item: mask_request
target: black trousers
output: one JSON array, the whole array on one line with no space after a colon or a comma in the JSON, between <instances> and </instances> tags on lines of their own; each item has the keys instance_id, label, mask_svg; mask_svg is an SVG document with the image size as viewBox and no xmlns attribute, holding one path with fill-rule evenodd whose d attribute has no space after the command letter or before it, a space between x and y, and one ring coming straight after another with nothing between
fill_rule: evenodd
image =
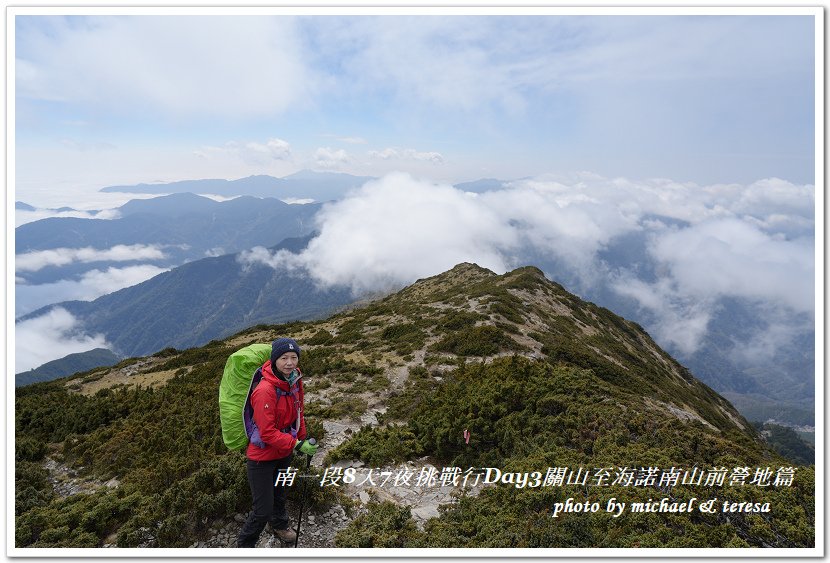
<instances>
[{"instance_id":1,"label":"black trousers","mask_svg":"<svg viewBox=\"0 0 830 563\"><path fill-rule=\"evenodd\" d=\"M286 501L287 491L285 485L274 486L279 471L287 469L290 465L293 455L287 457L271 461L261 461L247 460L247 476L253 500L253 509L249 514L238 536L237 545L241 547L254 547L267 523L270 522L274 531L288 528L289 521L286 509Z\"/></svg>"}]
</instances>

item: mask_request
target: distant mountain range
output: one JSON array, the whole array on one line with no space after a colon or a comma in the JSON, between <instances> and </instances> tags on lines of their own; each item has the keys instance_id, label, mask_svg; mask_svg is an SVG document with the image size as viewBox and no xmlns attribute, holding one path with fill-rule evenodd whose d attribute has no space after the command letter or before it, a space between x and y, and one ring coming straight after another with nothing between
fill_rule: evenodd
<instances>
[{"instance_id":1,"label":"distant mountain range","mask_svg":"<svg viewBox=\"0 0 830 563\"><path fill-rule=\"evenodd\" d=\"M342 198L349 190L357 188L375 178L355 176L342 173L317 172L306 170L281 178L264 175L257 175L235 180L213 179L190 180L158 184L144 184L103 187L102 192L113 192L158 194L181 193L187 192L201 194L212 194L229 197L244 195L267 198L290 199L310 199L321 202Z\"/></svg>"},{"instance_id":2,"label":"distant mountain range","mask_svg":"<svg viewBox=\"0 0 830 563\"><path fill-rule=\"evenodd\" d=\"M157 245L166 255L160 259L142 259L140 263L168 267L204 257L236 252L256 246L274 246L286 238L306 236L314 229L314 217L321 204L289 205L277 199L246 196L221 202L190 193L179 193L145 200L133 200L118 208L121 218L111 220L72 218L49 218L22 225L15 230L15 254L62 248L89 248L105 250L118 245ZM17 277L34 284L48 283L78 275L87 270L128 263L103 261L91 263L74 262L68 266L50 266L33 272L17 271Z\"/></svg>"},{"instance_id":3,"label":"distant mountain range","mask_svg":"<svg viewBox=\"0 0 830 563\"><path fill-rule=\"evenodd\" d=\"M266 175L257 175L234 180L213 179L188 180L168 183L110 186L99 191L105 192L157 194L183 193L212 194L228 197L232 197L245 195L259 197L276 198L284 200L312 200L322 202L340 199L351 190L358 188L364 184L377 178L340 173L303 170L294 174L279 178ZM455 187L464 191L479 193L503 188L508 182L501 180L488 178L456 184Z\"/></svg>"},{"instance_id":4,"label":"distant mountain range","mask_svg":"<svg viewBox=\"0 0 830 563\"><path fill-rule=\"evenodd\" d=\"M26 203L19 201L15 201L15 210L24 211L37 211L37 208ZM77 210L73 208L64 206L59 208L49 208L46 210L53 212L72 212ZM95 214L100 211L96 210L94 211L86 211L90 214Z\"/></svg>"},{"instance_id":5,"label":"distant mountain range","mask_svg":"<svg viewBox=\"0 0 830 563\"><path fill-rule=\"evenodd\" d=\"M21 321L43 315L55 307L61 307L73 315L88 334L103 334L115 353L123 357L151 354L165 347L185 348L201 345L257 324L310 319L324 315L355 300L349 290L342 288L327 290L317 288L312 280L306 276L276 271L265 265L242 266L236 253L187 263L139 284L103 296L92 301L70 301L47 306L23 317ZM271 249L298 252L306 245L310 237L299 239L288 239Z\"/></svg>"},{"instance_id":6,"label":"distant mountain range","mask_svg":"<svg viewBox=\"0 0 830 563\"><path fill-rule=\"evenodd\" d=\"M115 209L118 215L116 219L101 219L54 217L23 224L15 230L15 255L45 250L89 248L103 250L120 245L155 245L164 252L164 258L142 259L134 261L161 267L171 267L209 256L233 253L256 246L273 246L286 238L306 236L314 229L314 217L321 207L321 202L341 198L350 190L374 179L346 174L303 171L286 177L254 176L237 180L212 179L183 181L164 184L141 184L103 188L107 192L146 193L167 194L148 199L134 199ZM128 266L132 262L99 260L95 262L78 262L57 266L46 266L35 271L18 270L17 279L30 284L44 284L78 277L89 270ZM457 185L465 191L482 192L503 187L504 182L492 178ZM235 198L220 202L196 194L214 194ZM289 205L281 199L303 201L314 200L318 202L302 205ZM16 201L16 210L35 211L33 206ZM68 207L49 211L74 211Z\"/></svg>"}]
</instances>

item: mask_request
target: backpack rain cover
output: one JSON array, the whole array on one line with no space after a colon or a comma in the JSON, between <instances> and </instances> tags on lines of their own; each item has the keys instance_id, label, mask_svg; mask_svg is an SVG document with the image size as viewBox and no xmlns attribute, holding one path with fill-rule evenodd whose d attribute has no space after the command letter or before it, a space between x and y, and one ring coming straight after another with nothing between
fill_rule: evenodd
<instances>
[{"instance_id":1,"label":"backpack rain cover","mask_svg":"<svg viewBox=\"0 0 830 563\"><path fill-rule=\"evenodd\" d=\"M220 419L223 441L229 449L238 450L246 446L249 440L246 432L243 413L248 399L254 374L270 357L271 349L271 344L252 344L233 353L227 360L219 388L219 399Z\"/></svg>"}]
</instances>

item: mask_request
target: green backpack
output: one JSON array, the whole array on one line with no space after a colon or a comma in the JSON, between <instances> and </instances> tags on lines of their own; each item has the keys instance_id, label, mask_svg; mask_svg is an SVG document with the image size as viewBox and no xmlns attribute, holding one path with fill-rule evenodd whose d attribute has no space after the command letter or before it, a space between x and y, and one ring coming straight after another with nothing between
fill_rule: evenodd
<instances>
[{"instance_id":1,"label":"green backpack","mask_svg":"<svg viewBox=\"0 0 830 563\"><path fill-rule=\"evenodd\" d=\"M260 378L254 379L254 375L261 366L270 358L271 344L252 344L233 353L227 360L219 388L219 398L220 420L223 440L227 448L238 451L249 443L251 428L245 429L251 422L246 425L245 414L245 409L250 399L250 395Z\"/></svg>"}]
</instances>

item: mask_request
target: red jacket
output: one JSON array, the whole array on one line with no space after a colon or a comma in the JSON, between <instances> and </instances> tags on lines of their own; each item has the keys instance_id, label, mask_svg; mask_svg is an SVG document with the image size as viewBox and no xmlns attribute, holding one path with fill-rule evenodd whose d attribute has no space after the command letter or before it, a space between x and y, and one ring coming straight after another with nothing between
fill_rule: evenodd
<instances>
[{"instance_id":1,"label":"red jacket","mask_svg":"<svg viewBox=\"0 0 830 563\"><path fill-rule=\"evenodd\" d=\"M299 409L300 421L297 439L306 439L306 430L304 416L304 395L302 379L297 382L298 391L295 396L276 393L276 387L286 393L290 392L288 383L273 374L270 359L262 367L262 379L252 393L251 400L254 421L259 429L261 438L265 445L263 449L250 442L246 451L248 459L259 461L267 461L285 458L291 454L296 441L290 433L282 431L295 425Z\"/></svg>"}]
</instances>

